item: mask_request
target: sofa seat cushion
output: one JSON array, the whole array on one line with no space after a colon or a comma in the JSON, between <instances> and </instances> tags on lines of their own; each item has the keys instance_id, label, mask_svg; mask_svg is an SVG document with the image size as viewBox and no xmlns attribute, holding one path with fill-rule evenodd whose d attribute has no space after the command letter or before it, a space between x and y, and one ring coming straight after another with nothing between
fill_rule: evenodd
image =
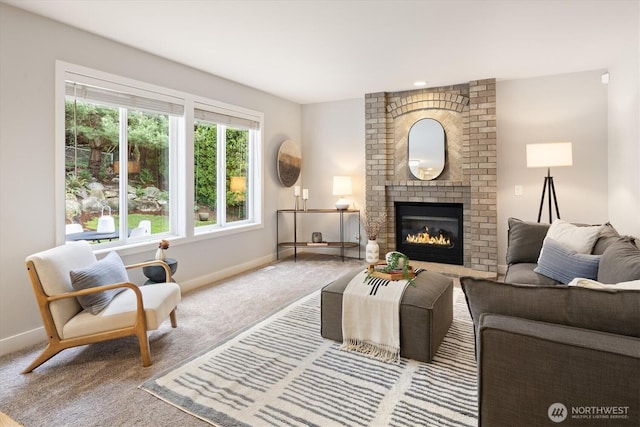
<instances>
[{"instance_id":1,"label":"sofa seat cushion","mask_svg":"<svg viewBox=\"0 0 640 427\"><path fill-rule=\"evenodd\" d=\"M133 326L136 320L136 297L134 292L129 289L116 295L106 307L96 315L87 310L83 310L67 322L63 328L62 339L68 339L101 332L113 331L118 328L123 328ZM180 287L175 283L158 283L139 287L142 295L147 325L147 330L157 329L179 302L181 298Z\"/></svg>"},{"instance_id":2,"label":"sofa seat cushion","mask_svg":"<svg viewBox=\"0 0 640 427\"><path fill-rule=\"evenodd\" d=\"M516 317L636 337L640 337L640 290L600 290L562 285L552 286L538 286L503 283L487 280L462 277L461 283L474 324L477 328L480 316L485 313L499 314Z\"/></svg>"},{"instance_id":3,"label":"sofa seat cushion","mask_svg":"<svg viewBox=\"0 0 640 427\"><path fill-rule=\"evenodd\" d=\"M537 263L520 263L509 265L505 277L505 282L512 283L540 285L557 285L561 283L542 274L539 274L534 271L537 266Z\"/></svg>"}]
</instances>

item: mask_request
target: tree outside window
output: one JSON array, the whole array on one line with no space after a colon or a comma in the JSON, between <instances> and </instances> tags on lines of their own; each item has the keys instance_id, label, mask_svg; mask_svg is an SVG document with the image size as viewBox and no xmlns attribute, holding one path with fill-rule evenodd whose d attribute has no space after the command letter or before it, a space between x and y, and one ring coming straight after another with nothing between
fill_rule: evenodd
<instances>
[{"instance_id":1,"label":"tree outside window","mask_svg":"<svg viewBox=\"0 0 640 427\"><path fill-rule=\"evenodd\" d=\"M151 221L151 234L164 233L170 231L169 210L168 154L170 117L166 114L145 112L128 107L120 107L77 99L68 95L65 103L65 144L66 204L65 223L70 224L79 224L84 231L96 231L100 216L109 209L118 230L121 221L126 221L126 231L137 227L141 220ZM126 158L126 164L121 164L121 158ZM120 156L121 151L127 156ZM121 174L126 174L125 180Z\"/></svg>"},{"instance_id":2,"label":"tree outside window","mask_svg":"<svg viewBox=\"0 0 640 427\"><path fill-rule=\"evenodd\" d=\"M196 228L222 223L227 224L248 219L247 202L250 137L250 130L231 128L223 125L202 120L197 120L194 126L194 175ZM222 194L225 198L218 198L219 190L218 179L225 183ZM219 158L225 158L224 163L219 167ZM223 147L224 151L220 153L218 147Z\"/></svg>"}]
</instances>

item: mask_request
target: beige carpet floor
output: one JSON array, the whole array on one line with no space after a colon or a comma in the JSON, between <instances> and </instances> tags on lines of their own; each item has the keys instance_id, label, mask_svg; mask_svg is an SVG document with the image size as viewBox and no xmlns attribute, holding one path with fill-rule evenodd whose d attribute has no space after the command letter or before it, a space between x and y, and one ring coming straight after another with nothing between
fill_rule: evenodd
<instances>
[{"instance_id":1,"label":"beige carpet floor","mask_svg":"<svg viewBox=\"0 0 640 427\"><path fill-rule=\"evenodd\" d=\"M325 285L351 269L365 265L364 260L346 259L344 263L339 257L322 254L302 253L295 264L290 258L185 294L178 310L178 328L173 330L167 320L159 330L151 332L149 337L153 366L142 368L136 339L132 337L65 350L30 374L24 375L20 373L44 348L45 343L0 358L0 410L25 427L56 426L204 426L208 424L166 403L137 388L146 380L199 353L305 295Z\"/></svg>"}]
</instances>

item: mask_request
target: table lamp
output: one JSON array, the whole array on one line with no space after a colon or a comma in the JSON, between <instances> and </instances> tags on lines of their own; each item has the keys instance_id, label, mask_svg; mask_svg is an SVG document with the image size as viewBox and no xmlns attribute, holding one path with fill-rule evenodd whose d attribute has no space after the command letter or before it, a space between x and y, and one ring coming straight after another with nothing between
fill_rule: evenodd
<instances>
[{"instance_id":1,"label":"table lamp","mask_svg":"<svg viewBox=\"0 0 640 427\"><path fill-rule=\"evenodd\" d=\"M344 197L352 194L352 185L350 176L333 176L333 195L341 196L338 200L335 205L336 209L341 210L349 209L350 201Z\"/></svg>"},{"instance_id":2,"label":"table lamp","mask_svg":"<svg viewBox=\"0 0 640 427\"><path fill-rule=\"evenodd\" d=\"M246 191L246 177L240 176L233 176L235 177L231 177L230 184L230 191L234 193L245 193Z\"/></svg>"},{"instance_id":3,"label":"table lamp","mask_svg":"<svg viewBox=\"0 0 640 427\"><path fill-rule=\"evenodd\" d=\"M531 168L536 167L547 167L547 175L544 181L539 209L537 222L540 223L545 195L548 189L548 200L549 222L552 223L552 197L554 204L557 218L560 219L558 205L553 178L550 174L550 167L565 166L572 166L572 142L560 142L556 143L528 144L526 146L527 163L527 167Z\"/></svg>"}]
</instances>

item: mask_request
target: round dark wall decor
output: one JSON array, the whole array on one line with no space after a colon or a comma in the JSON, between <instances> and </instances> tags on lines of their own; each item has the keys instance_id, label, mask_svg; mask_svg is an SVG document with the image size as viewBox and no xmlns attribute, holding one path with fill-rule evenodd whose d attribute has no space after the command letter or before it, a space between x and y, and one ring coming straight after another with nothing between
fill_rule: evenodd
<instances>
[{"instance_id":1,"label":"round dark wall decor","mask_svg":"<svg viewBox=\"0 0 640 427\"><path fill-rule=\"evenodd\" d=\"M297 181L300 174L302 160L300 150L296 144L291 140L285 140L281 145L278 152L277 165L277 170L279 179L282 185L286 187L290 187Z\"/></svg>"}]
</instances>

